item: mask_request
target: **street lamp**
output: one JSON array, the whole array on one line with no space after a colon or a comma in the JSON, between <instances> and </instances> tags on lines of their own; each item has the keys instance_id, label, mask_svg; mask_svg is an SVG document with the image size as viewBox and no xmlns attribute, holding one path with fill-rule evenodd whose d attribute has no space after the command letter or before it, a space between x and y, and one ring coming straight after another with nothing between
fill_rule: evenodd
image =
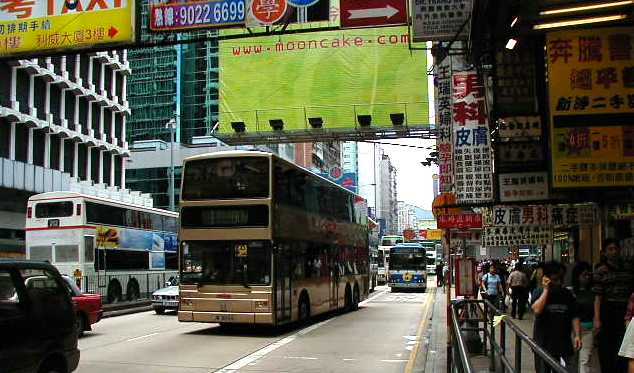
<instances>
[{"instance_id":1,"label":"street lamp","mask_svg":"<svg viewBox=\"0 0 634 373\"><path fill-rule=\"evenodd\" d=\"M174 177L174 137L177 124L176 118L172 118L166 123L165 128L170 128L170 164L168 193L169 195L169 208L171 211L175 211L175 200Z\"/></svg>"}]
</instances>

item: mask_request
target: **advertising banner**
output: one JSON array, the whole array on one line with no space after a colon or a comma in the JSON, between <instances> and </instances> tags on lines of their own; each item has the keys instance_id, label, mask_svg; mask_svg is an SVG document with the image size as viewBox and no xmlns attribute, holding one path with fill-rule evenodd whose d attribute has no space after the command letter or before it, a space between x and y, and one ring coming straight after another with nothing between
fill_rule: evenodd
<instances>
[{"instance_id":1,"label":"advertising banner","mask_svg":"<svg viewBox=\"0 0 634 373\"><path fill-rule=\"evenodd\" d=\"M172 233L144 231L144 230L126 228L103 226L96 226L96 244L97 248L134 250L147 251L161 251L176 252L178 247L176 234Z\"/></svg>"},{"instance_id":2,"label":"advertising banner","mask_svg":"<svg viewBox=\"0 0 634 373\"><path fill-rule=\"evenodd\" d=\"M469 23L465 24L471 14L472 6L472 0L448 0L444 1L432 0L413 0L412 7L410 11L412 16L414 41L448 41L453 40L457 37L458 40L467 38L470 28Z\"/></svg>"},{"instance_id":3,"label":"advertising banner","mask_svg":"<svg viewBox=\"0 0 634 373\"><path fill-rule=\"evenodd\" d=\"M476 71L467 71L452 73L452 116L453 168L455 179L455 191L458 203L475 203L493 201L493 168L488 116L486 106L483 83Z\"/></svg>"},{"instance_id":4,"label":"advertising banner","mask_svg":"<svg viewBox=\"0 0 634 373\"><path fill-rule=\"evenodd\" d=\"M553 183L554 188L607 187L634 186L634 124L631 119L634 112L634 27L608 28L554 32L547 35L547 51L551 121L551 136Z\"/></svg>"},{"instance_id":5,"label":"advertising banner","mask_svg":"<svg viewBox=\"0 0 634 373\"><path fill-rule=\"evenodd\" d=\"M232 143L239 143L241 135L249 134L265 136L276 131L292 137L293 131L305 133L317 124L321 131L358 132L360 117L367 118L368 129L392 127L394 115L400 115L404 126L428 126L427 77L424 67L426 63L425 50L410 50L408 27L387 27L383 28L317 32L308 34L293 34L220 41L220 122L217 133L220 138Z\"/></svg>"},{"instance_id":6,"label":"advertising banner","mask_svg":"<svg viewBox=\"0 0 634 373\"><path fill-rule=\"evenodd\" d=\"M62 0L2 0L0 4L0 57L57 51L76 50L106 46L132 44L135 40L135 0L76 0L72 1Z\"/></svg>"},{"instance_id":7,"label":"advertising banner","mask_svg":"<svg viewBox=\"0 0 634 373\"><path fill-rule=\"evenodd\" d=\"M516 206L497 206L490 209L485 215L485 226L564 226L591 225L595 223L595 219L596 211L594 205L588 204L582 205L538 205Z\"/></svg>"},{"instance_id":8,"label":"advertising banner","mask_svg":"<svg viewBox=\"0 0 634 373\"><path fill-rule=\"evenodd\" d=\"M543 200L548 199L548 176L547 172L527 172L522 173L504 173L498 175L499 181L499 185L500 201L505 202L530 201Z\"/></svg>"},{"instance_id":9,"label":"advertising banner","mask_svg":"<svg viewBox=\"0 0 634 373\"><path fill-rule=\"evenodd\" d=\"M358 173L344 173L339 169L340 173L338 174L332 172L326 173L319 173L319 175L334 182L339 185L355 193L359 192L358 191Z\"/></svg>"},{"instance_id":10,"label":"advertising banner","mask_svg":"<svg viewBox=\"0 0 634 373\"><path fill-rule=\"evenodd\" d=\"M436 82L435 87L436 120L437 134L436 142L438 154L439 180L439 193L451 192L453 188L453 157L452 134L452 102L451 61L451 57L446 57L436 68L434 77Z\"/></svg>"}]
</instances>

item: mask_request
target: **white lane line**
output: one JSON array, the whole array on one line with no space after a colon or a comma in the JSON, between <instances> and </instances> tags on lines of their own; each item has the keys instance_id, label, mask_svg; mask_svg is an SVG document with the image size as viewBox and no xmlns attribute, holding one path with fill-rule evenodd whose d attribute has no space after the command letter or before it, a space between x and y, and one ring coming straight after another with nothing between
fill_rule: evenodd
<instances>
[{"instance_id":1,"label":"white lane line","mask_svg":"<svg viewBox=\"0 0 634 373\"><path fill-rule=\"evenodd\" d=\"M328 319L301 330L292 335L291 335L273 343L242 358L220 369L215 371L215 373L233 373L248 365L252 365L258 360L281 347L294 341L298 337L306 334L324 325L333 319Z\"/></svg>"},{"instance_id":2,"label":"white lane line","mask_svg":"<svg viewBox=\"0 0 634 373\"><path fill-rule=\"evenodd\" d=\"M318 358L312 357L304 357L284 356L283 359L289 359L306 360L318 360Z\"/></svg>"},{"instance_id":3,"label":"white lane line","mask_svg":"<svg viewBox=\"0 0 634 373\"><path fill-rule=\"evenodd\" d=\"M341 360L346 361L355 361L358 359L348 358L344 358Z\"/></svg>"},{"instance_id":4,"label":"white lane line","mask_svg":"<svg viewBox=\"0 0 634 373\"><path fill-rule=\"evenodd\" d=\"M149 337L160 334L158 332L154 332L156 333L153 333L137 337L133 338L127 339L127 342L129 342Z\"/></svg>"},{"instance_id":5,"label":"white lane line","mask_svg":"<svg viewBox=\"0 0 634 373\"><path fill-rule=\"evenodd\" d=\"M399 363L408 362L408 360L396 359L388 359L384 360L380 360L381 362L392 363Z\"/></svg>"}]
</instances>

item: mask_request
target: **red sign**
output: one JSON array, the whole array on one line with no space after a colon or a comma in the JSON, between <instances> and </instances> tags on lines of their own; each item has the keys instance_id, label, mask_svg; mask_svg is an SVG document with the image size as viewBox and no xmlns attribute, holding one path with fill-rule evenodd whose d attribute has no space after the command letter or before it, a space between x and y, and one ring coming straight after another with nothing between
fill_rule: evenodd
<instances>
[{"instance_id":1,"label":"red sign","mask_svg":"<svg viewBox=\"0 0 634 373\"><path fill-rule=\"evenodd\" d=\"M419 230L419 234L420 238L425 239L427 239L427 230L425 229L421 230Z\"/></svg>"},{"instance_id":2,"label":"red sign","mask_svg":"<svg viewBox=\"0 0 634 373\"><path fill-rule=\"evenodd\" d=\"M402 25L407 24L407 8L405 0L340 0L340 10L341 28L353 28L370 27L390 25Z\"/></svg>"},{"instance_id":3,"label":"red sign","mask_svg":"<svg viewBox=\"0 0 634 373\"><path fill-rule=\"evenodd\" d=\"M475 228L482 228L482 214L472 214L464 213L466 214L446 215L440 215L437 219L438 224L438 228L443 229L460 228L458 229Z\"/></svg>"},{"instance_id":4,"label":"red sign","mask_svg":"<svg viewBox=\"0 0 634 373\"><path fill-rule=\"evenodd\" d=\"M280 20L284 15L287 9L288 4L286 0L252 0L250 9L253 17L260 23L269 25L274 23Z\"/></svg>"},{"instance_id":5,"label":"red sign","mask_svg":"<svg viewBox=\"0 0 634 373\"><path fill-rule=\"evenodd\" d=\"M416 233L414 230L410 229L405 229L403 232L403 236L407 241L414 240L416 237Z\"/></svg>"}]
</instances>

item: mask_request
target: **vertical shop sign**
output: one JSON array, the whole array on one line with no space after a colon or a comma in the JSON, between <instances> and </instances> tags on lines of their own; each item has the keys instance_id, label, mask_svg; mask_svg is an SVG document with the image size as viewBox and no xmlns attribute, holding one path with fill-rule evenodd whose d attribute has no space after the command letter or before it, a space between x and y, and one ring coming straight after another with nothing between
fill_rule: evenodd
<instances>
[{"instance_id":1,"label":"vertical shop sign","mask_svg":"<svg viewBox=\"0 0 634 373\"><path fill-rule=\"evenodd\" d=\"M491 201L493 197L493 178L492 155L488 120L483 83L476 71L457 72L452 75L452 140L454 149L453 158L453 166L455 178L455 189L458 203L474 203Z\"/></svg>"},{"instance_id":2,"label":"vertical shop sign","mask_svg":"<svg viewBox=\"0 0 634 373\"><path fill-rule=\"evenodd\" d=\"M436 143L437 143L439 174L439 192L451 192L453 185L453 165L452 156L453 152L452 145L452 107L451 84L451 58L447 56L437 67L435 78L436 83L435 88L436 120L438 133Z\"/></svg>"},{"instance_id":3,"label":"vertical shop sign","mask_svg":"<svg viewBox=\"0 0 634 373\"><path fill-rule=\"evenodd\" d=\"M413 0L411 12L413 25L413 35L414 41L448 41L456 39L466 39L470 28L468 20L472 9L472 0L448 0L444 1L430 0Z\"/></svg>"},{"instance_id":4,"label":"vertical shop sign","mask_svg":"<svg viewBox=\"0 0 634 373\"><path fill-rule=\"evenodd\" d=\"M609 28L552 32L547 35L547 52L551 122L551 135L553 187L561 188L634 186L634 125L629 118L634 112L634 27L629 27Z\"/></svg>"}]
</instances>

